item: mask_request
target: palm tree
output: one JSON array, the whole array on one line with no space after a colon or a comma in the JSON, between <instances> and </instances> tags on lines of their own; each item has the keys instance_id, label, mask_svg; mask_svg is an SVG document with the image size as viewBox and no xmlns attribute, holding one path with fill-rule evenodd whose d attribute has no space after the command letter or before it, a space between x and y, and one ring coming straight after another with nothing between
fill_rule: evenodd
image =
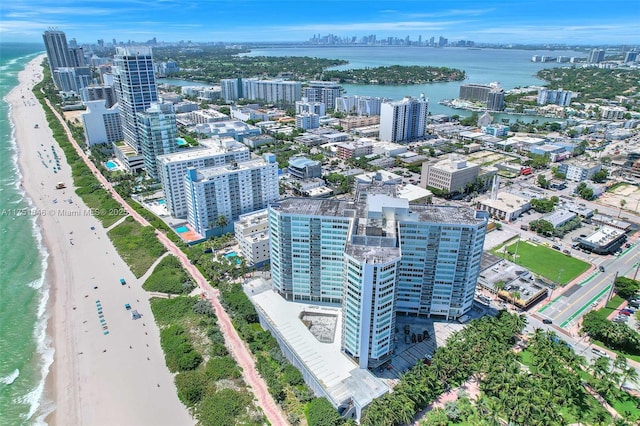
<instances>
[{"instance_id":1,"label":"palm tree","mask_svg":"<svg viewBox=\"0 0 640 426\"><path fill-rule=\"evenodd\" d=\"M223 227L227 226L228 222L226 216L222 215L220 215L215 222L215 225L219 227Z\"/></svg>"},{"instance_id":2,"label":"palm tree","mask_svg":"<svg viewBox=\"0 0 640 426\"><path fill-rule=\"evenodd\" d=\"M499 294L500 291L504 290L506 284L504 281L500 280L496 282L495 282L493 286L496 294Z\"/></svg>"},{"instance_id":3,"label":"palm tree","mask_svg":"<svg viewBox=\"0 0 640 426\"><path fill-rule=\"evenodd\" d=\"M514 307L518 306L516 304L516 300L520 300L519 299L521 295L519 291L515 291L511 293L510 293L512 297L512 303L514 306Z\"/></svg>"},{"instance_id":4,"label":"palm tree","mask_svg":"<svg viewBox=\"0 0 640 426\"><path fill-rule=\"evenodd\" d=\"M621 215L622 210L623 208L627 203L625 199L621 199L619 203L620 205L620 209L618 217L622 216Z\"/></svg>"}]
</instances>

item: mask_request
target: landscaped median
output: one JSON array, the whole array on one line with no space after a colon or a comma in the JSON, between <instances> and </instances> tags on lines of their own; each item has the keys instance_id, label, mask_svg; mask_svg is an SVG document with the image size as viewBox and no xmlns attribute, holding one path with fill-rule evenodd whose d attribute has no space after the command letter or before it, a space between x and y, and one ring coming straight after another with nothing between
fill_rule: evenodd
<instances>
[{"instance_id":1,"label":"landscaped median","mask_svg":"<svg viewBox=\"0 0 640 426\"><path fill-rule=\"evenodd\" d=\"M541 245L524 240L507 245L505 250L504 245L491 250L492 254L511 261L528 269L552 282L564 285L572 281L587 270L590 265L583 261L565 254L557 250L551 249Z\"/></svg>"}]
</instances>

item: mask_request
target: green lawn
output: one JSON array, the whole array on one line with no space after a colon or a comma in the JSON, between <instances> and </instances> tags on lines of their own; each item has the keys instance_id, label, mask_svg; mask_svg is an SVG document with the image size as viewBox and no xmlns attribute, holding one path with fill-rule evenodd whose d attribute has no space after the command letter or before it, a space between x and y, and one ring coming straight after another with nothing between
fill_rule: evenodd
<instances>
[{"instance_id":1,"label":"green lawn","mask_svg":"<svg viewBox=\"0 0 640 426\"><path fill-rule=\"evenodd\" d=\"M540 245L535 245L521 239L520 243L515 243L508 246L506 257L504 251L504 246L490 251L500 257L505 258L525 267L535 273L544 277L553 282L557 282L560 273L559 285L564 285L570 282L589 268L589 264L578 259L566 255L556 250ZM517 259L513 260L513 255L516 250L517 245Z\"/></svg>"},{"instance_id":2,"label":"green lawn","mask_svg":"<svg viewBox=\"0 0 640 426\"><path fill-rule=\"evenodd\" d=\"M165 249L155 235L155 229L149 226L145 227L136 222L129 216L120 224L109 231L108 235L122 258L129 266L136 277L140 277L146 272L156 259L164 253Z\"/></svg>"},{"instance_id":3,"label":"green lawn","mask_svg":"<svg viewBox=\"0 0 640 426\"><path fill-rule=\"evenodd\" d=\"M175 294L189 293L193 289L194 285L189 275L182 267L179 260L175 256L169 255L162 259L155 268L153 272L147 279L143 285L143 289L147 291Z\"/></svg>"}]
</instances>

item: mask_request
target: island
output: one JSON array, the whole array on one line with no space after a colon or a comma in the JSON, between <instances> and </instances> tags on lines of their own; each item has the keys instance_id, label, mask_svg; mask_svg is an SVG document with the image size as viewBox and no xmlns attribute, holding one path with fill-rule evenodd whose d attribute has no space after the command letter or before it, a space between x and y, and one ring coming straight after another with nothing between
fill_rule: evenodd
<instances>
[{"instance_id":1,"label":"island","mask_svg":"<svg viewBox=\"0 0 640 426\"><path fill-rule=\"evenodd\" d=\"M460 81L466 79L466 73L462 70L446 67L420 66L415 65L409 66L394 65L392 66L384 66L372 68L341 70L333 70L325 71L323 75L323 80L339 80L340 83L357 84L402 85L423 84L438 82L443 82Z\"/></svg>"}]
</instances>

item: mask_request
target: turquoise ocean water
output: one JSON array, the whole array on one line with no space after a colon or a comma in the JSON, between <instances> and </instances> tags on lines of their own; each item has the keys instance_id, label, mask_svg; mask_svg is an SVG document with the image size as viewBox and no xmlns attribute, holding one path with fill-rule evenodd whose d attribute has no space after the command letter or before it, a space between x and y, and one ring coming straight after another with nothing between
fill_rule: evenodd
<instances>
[{"instance_id":1,"label":"turquoise ocean water","mask_svg":"<svg viewBox=\"0 0 640 426\"><path fill-rule=\"evenodd\" d=\"M30 202L20 187L21 174L17 167L17 151L13 129L10 119L10 109L4 97L18 82L17 75L34 56L43 49L41 45L0 43L0 149L0 425L21 425L42 424L45 415L53 408L43 398L44 380L54 356L46 333L47 319L46 307L49 289L44 277L47 261L47 254L42 244L39 230L32 217L16 214L16 209L29 208Z\"/></svg>"}]
</instances>

